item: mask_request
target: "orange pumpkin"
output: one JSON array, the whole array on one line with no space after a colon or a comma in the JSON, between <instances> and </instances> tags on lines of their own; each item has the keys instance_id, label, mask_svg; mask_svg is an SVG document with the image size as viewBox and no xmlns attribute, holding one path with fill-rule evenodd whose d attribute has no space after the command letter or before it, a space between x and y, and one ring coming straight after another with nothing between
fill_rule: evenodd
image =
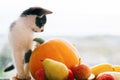
<instances>
[{"instance_id":1,"label":"orange pumpkin","mask_svg":"<svg viewBox=\"0 0 120 80\"><path fill-rule=\"evenodd\" d=\"M29 66L30 68L31 73L33 77L35 76L35 72L39 69L43 67L42 62L45 58L49 58L59 61L63 63L69 68L74 67L72 66L76 66L75 65L80 63L80 57L78 56L78 52L75 47L68 42L64 40L60 39L50 39L52 40L48 40L48 41L41 44L36 47L33 52L30 58Z\"/></svg>"}]
</instances>

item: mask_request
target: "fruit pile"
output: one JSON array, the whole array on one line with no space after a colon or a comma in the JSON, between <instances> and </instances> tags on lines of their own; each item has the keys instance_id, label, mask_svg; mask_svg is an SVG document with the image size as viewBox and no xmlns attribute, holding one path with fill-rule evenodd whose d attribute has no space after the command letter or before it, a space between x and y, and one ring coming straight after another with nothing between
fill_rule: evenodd
<instances>
[{"instance_id":1,"label":"fruit pile","mask_svg":"<svg viewBox=\"0 0 120 80\"><path fill-rule=\"evenodd\" d=\"M109 64L99 64L92 67L91 68L87 65L83 63L82 64L81 57L77 54L79 54L76 48L69 42L65 40L61 39L53 39L46 41L48 42L43 42L45 41L38 38L34 40L42 44L40 44L36 47L32 53L31 57L30 58L29 66L32 76L35 80L120 80L120 66L113 66Z\"/></svg>"},{"instance_id":2,"label":"fruit pile","mask_svg":"<svg viewBox=\"0 0 120 80\"><path fill-rule=\"evenodd\" d=\"M76 78L78 80L84 80L88 79L89 75L90 77L91 72L89 67L84 64L79 64L74 67L71 69L67 68L67 66L61 62L53 60L54 59L47 58L42 61L44 62L42 62L44 67L39 69L35 74L35 80L74 80Z\"/></svg>"},{"instance_id":3,"label":"fruit pile","mask_svg":"<svg viewBox=\"0 0 120 80\"><path fill-rule=\"evenodd\" d=\"M120 65L112 65L108 63L101 63L103 64L99 64L92 67L91 68L92 73L95 75L95 80L120 80Z\"/></svg>"}]
</instances>

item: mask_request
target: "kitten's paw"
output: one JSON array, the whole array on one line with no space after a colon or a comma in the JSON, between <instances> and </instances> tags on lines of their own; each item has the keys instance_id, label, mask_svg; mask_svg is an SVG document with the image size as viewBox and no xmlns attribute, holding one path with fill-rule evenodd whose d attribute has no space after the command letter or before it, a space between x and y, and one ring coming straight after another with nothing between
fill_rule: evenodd
<instances>
[{"instance_id":1,"label":"kitten's paw","mask_svg":"<svg viewBox=\"0 0 120 80\"><path fill-rule=\"evenodd\" d=\"M25 75L21 74L22 75L16 75L16 79L19 80L26 80L26 79Z\"/></svg>"},{"instance_id":2,"label":"kitten's paw","mask_svg":"<svg viewBox=\"0 0 120 80\"><path fill-rule=\"evenodd\" d=\"M31 80L31 78L32 77L28 76L27 75L26 80Z\"/></svg>"},{"instance_id":3,"label":"kitten's paw","mask_svg":"<svg viewBox=\"0 0 120 80\"><path fill-rule=\"evenodd\" d=\"M31 80L31 77L29 72L27 73L26 74L26 78L25 76L26 80Z\"/></svg>"},{"instance_id":4,"label":"kitten's paw","mask_svg":"<svg viewBox=\"0 0 120 80\"><path fill-rule=\"evenodd\" d=\"M13 77L12 80L27 80L25 79L20 79L16 77Z\"/></svg>"},{"instance_id":5,"label":"kitten's paw","mask_svg":"<svg viewBox=\"0 0 120 80\"><path fill-rule=\"evenodd\" d=\"M31 80L31 77L27 77L26 79L20 79L16 77L13 77L12 80Z\"/></svg>"}]
</instances>

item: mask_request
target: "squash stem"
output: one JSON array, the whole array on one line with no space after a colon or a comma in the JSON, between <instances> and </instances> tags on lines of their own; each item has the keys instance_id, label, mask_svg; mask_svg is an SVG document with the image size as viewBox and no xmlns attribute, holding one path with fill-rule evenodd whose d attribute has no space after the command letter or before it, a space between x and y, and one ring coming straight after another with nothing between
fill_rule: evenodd
<instances>
[{"instance_id":1,"label":"squash stem","mask_svg":"<svg viewBox=\"0 0 120 80\"><path fill-rule=\"evenodd\" d=\"M40 44L44 43L46 41L41 38L34 38L33 41L35 41Z\"/></svg>"}]
</instances>

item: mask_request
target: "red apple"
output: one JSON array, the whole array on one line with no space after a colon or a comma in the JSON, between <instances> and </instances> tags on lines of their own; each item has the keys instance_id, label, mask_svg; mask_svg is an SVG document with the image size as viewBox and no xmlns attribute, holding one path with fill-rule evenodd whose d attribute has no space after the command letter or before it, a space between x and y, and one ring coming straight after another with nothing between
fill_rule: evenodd
<instances>
[{"instance_id":1,"label":"red apple","mask_svg":"<svg viewBox=\"0 0 120 80\"><path fill-rule=\"evenodd\" d=\"M101 73L97 76L96 80L115 80L115 78L112 74L106 73Z\"/></svg>"},{"instance_id":2,"label":"red apple","mask_svg":"<svg viewBox=\"0 0 120 80\"><path fill-rule=\"evenodd\" d=\"M68 69L69 72L67 80L74 80L74 76L72 71L70 70L72 69Z\"/></svg>"},{"instance_id":3,"label":"red apple","mask_svg":"<svg viewBox=\"0 0 120 80\"><path fill-rule=\"evenodd\" d=\"M47 77L46 79L44 68L40 68L40 69L36 71L35 76L35 80L47 80Z\"/></svg>"},{"instance_id":4,"label":"red apple","mask_svg":"<svg viewBox=\"0 0 120 80\"><path fill-rule=\"evenodd\" d=\"M76 79L80 80L84 80L88 79L88 78L91 74L91 70L87 65L83 64L78 64L76 65L75 65L72 69L74 75Z\"/></svg>"}]
</instances>

